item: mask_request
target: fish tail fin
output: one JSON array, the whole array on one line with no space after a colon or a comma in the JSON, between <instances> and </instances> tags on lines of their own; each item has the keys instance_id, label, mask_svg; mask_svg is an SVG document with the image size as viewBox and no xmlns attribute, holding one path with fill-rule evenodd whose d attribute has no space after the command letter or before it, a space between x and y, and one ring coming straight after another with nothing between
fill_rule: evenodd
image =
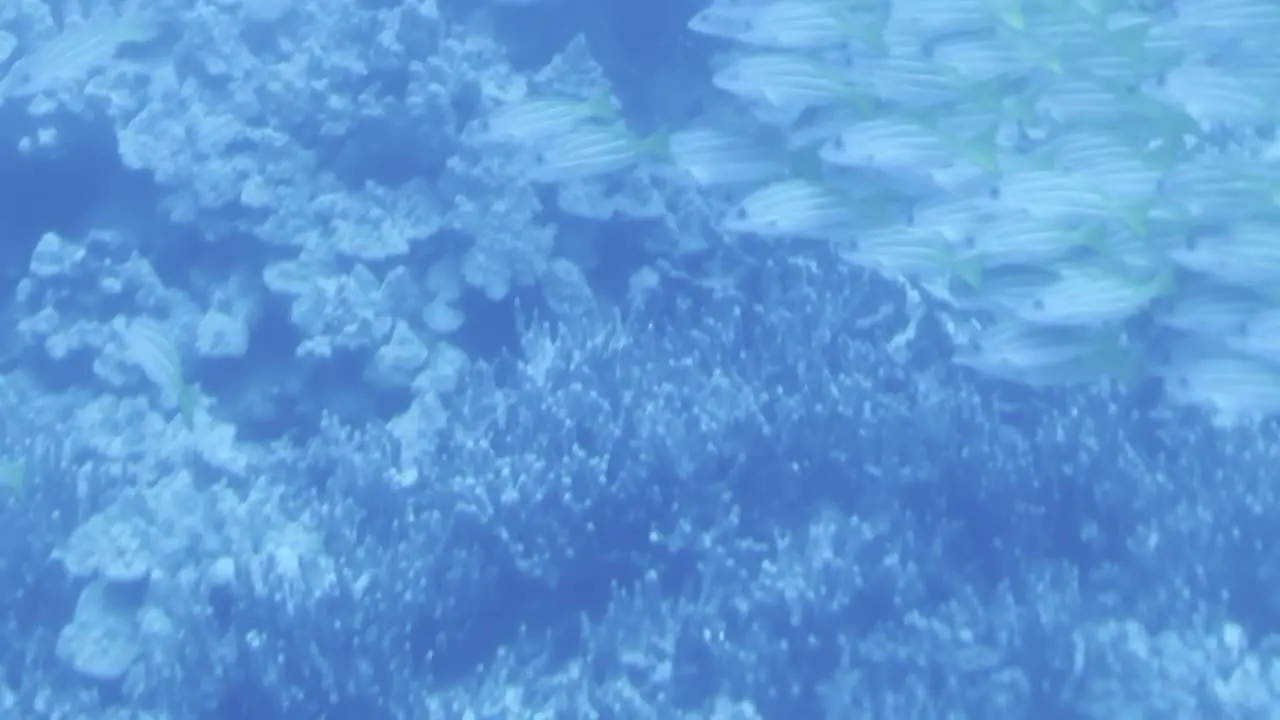
<instances>
[{"instance_id":1,"label":"fish tail fin","mask_svg":"<svg viewBox=\"0 0 1280 720\"><path fill-rule=\"evenodd\" d=\"M1094 222L1076 231L1074 239L1080 247L1087 248L1103 256L1109 255L1111 248L1111 236L1110 229L1106 222Z\"/></svg>"},{"instance_id":2,"label":"fish tail fin","mask_svg":"<svg viewBox=\"0 0 1280 720\"><path fill-rule=\"evenodd\" d=\"M602 92L588 98L584 103L584 107L589 117L601 120L608 120L616 118L617 112L611 94L607 92Z\"/></svg>"},{"instance_id":3,"label":"fish tail fin","mask_svg":"<svg viewBox=\"0 0 1280 720\"><path fill-rule=\"evenodd\" d=\"M988 0L988 5L990 9L1003 24L1009 28L1018 31L1024 31L1026 27L1025 14L1021 0Z\"/></svg>"},{"instance_id":4,"label":"fish tail fin","mask_svg":"<svg viewBox=\"0 0 1280 720\"><path fill-rule=\"evenodd\" d=\"M985 171L994 173L998 170L999 160L998 139L999 127L997 123L970 137L966 143L966 149L972 161Z\"/></svg>"},{"instance_id":5,"label":"fish tail fin","mask_svg":"<svg viewBox=\"0 0 1280 720\"><path fill-rule=\"evenodd\" d=\"M90 18L97 27L112 28L112 32L119 44L144 43L151 41L161 34L169 22L153 9L146 7L147 3L135 0L123 4L118 11L104 9L95 13L96 17Z\"/></svg>"},{"instance_id":6,"label":"fish tail fin","mask_svg":"<svg viewBox=\"0 0 1280 720\"><path fill-rule=\"evenodd\" d=\"M983 272L982 256L975 254L969 254L953 259L951 269L954 275L958 277L973 289L978 289L982 286Z\"/></svg>"},{"instance_id":7,"label":"fish tail fin","mask_svg":"<svg viewBox=\"0 0 1280 720\"><path fill-rule=\"evenodd\" d=\"M1142 202L1131 205L1118 207L1117 211L1120 222L1131 231L1142 237L1146 237L1149 233L1148 220L1151 213L1151 202Z\"/></svg>"},{"instance_id":8,"label":"fish tail fin","mask_svg":"<svg viewBox=\"0 0 1280 720\"><path fill-rule=\"evenodd\" d=\"M670 154L670 131L665 129L661 129L640 139L640 149L643 154L651 157L663 159L669 158Z\"/></svg>"}]
</instances>

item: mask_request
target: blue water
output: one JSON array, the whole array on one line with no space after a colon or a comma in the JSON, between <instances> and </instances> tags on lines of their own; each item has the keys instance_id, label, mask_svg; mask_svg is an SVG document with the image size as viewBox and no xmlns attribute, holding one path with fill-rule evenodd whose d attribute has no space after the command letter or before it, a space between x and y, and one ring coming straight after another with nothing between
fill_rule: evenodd
<instances>
[{"instance_id":1,"label":"blue water","mask_svg":"<svg viewBox=\"0 0 1280 720\"><path fill-rule=\"evenodd\" d=\"M472 0L394 2L319 0L256 16L221 0L157 3L167 22L159 37L126 49L89 81L0 105L0 297L5 298L0 393L0 548L0 718L383 719L616 718L620 719L1279 718L1278 585L1275 427L1217 430L1195 413L1167 410L1151 387L1031 391L983 380L949 364L949 335L926 315L905 354L886 350L908 322L900 289L809 245L722 242L696 198L672 183L603 188L618 212L593 220L558 210L554 189L529 185L491 150L469 144L464 131L496 89L522 83L567 93L606 87L638 131L684 122L706 100L711 47L683 31L699 4L562 1L494 6ZM33 2L0 11L0 25L24 43L45 42L73 9ZM129 350L129 326L153 321L172 345ZM180 383L147 374L170 348Z\"/></svg>"}]
</instances>

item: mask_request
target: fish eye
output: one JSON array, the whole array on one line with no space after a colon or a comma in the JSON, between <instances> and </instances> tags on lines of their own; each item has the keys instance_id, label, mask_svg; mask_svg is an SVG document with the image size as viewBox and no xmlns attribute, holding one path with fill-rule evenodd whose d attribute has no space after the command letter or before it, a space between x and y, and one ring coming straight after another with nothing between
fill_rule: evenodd
<instances>
[{"instance_id":1,"label":"fish eye","mask_svg":"<svg viewBox=\"0 0 1280 720\"><path fill-rule=\"evenodd\" d=\"M1043 299L1038 298L1031 300L1030 306L1034 311L1038 312L1042 312L1046 309L1046 305Z\"/></svg>"},{"instance_id":2,"label":"fish eye","mask_svg":"<svg viewBox=\"0 0 1280 720\"><path fill-rule=\"evenodd\" d=\"M838 136L832 140L832 149L839 151L843 151L846 147L846 143L843 137Z\"/></svg>"},{"instance_id":3,"label":"fish eye","mask_svg":"<svg viewBox=\"0 0 1280 720\"><path fill-rule=\"evenodd\" d=\"M734 210L732 217L736 220L746 220L748 215L744 207L739 207Z\"/></svg>"},{"instance_id":4,"label":"fish eye","mask_svg":"<svg viewBox=\"0 0 1280 720\"><path fill-rule=\"evenodd\" d=\"M1199 237L1194 233L1189 233L1184 237L1183 244L1185 249L1192 251L1198 250L1199 244Z\"/></svg>"},{"instance_id":5,"label":"fish eye","mask_svg":"<svg viewBox=\"0 0 1280 720\"><path fill-rule=\"evenodd\" d=\"M991 189L988 191L988 195L989 199L994 200L999 200L1001 196L1001 191L999 185L993 185Z\"/></svg>"},{"instance_id":6,"label":"fish eye","mask_svg":"<svg viewBox=\"0 0 1280 720\"><path fill-rule=\"evenodd\" d=\"M961 243L965 249L975 249L977 245L976 237L972 233L968 233L961 239Z\"/></svg>"}]
</instances>

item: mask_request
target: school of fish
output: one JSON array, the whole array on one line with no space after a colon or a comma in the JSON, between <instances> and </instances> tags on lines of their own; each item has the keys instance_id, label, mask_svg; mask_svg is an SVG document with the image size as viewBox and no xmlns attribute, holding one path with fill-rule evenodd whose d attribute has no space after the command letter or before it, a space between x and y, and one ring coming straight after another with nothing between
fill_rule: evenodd
<instances>
[{"instance_id":1,"label":"school of fish","mask_svg":"<svg viewBox=\"0 0 1280 720\"><path fill-rule=\"evenodd\" d=\"M634 135L606 103L585 98L532 97L497 108L483 123L490 139L534 148L533 181L562 184L622 172L644 162L674 166L707 191L734 198L719 227L729 241L747 235L781 243L826 242L846 261L919 287L941 306L973 318L977 330L957 348L954 361L985 375L1037 387L1157 378L1171 403L1205 409L1224 426L1280 415L1280 142L1280 2L1263 0L713 0L687 22L689 31L723 45L711 71L720 104L696 124L647 138Z\"/></svg>"},{"instance_id":2,"label":"school of fish","mask_svg":"<svg viewBox=\"0 0 1280 720\"><path fill-rule=\"evenodd\" d=\"M718 97L695 123L643 138L628 128L612 99L531 96L496 107L476 125L482 140L525 150L531 181L551 185L598 180L645 164L674 169L728 208L718 226L728 241L750 236L782 244L826 242L846 261L922 290L947 312L962 313L977 329L959 341L954 361L986 376L1038 387L1159 378L1170 402L1205 409L1226 426L1280 414L1280 6L1269 0L712 0L688 20L688 32L720 46L709 73ZM157 27L140 15L120 14L75 26L18 58L0 80L0 102L56 89L114 60L120 47L152 38Z\"/></svg>"}]
</instances>

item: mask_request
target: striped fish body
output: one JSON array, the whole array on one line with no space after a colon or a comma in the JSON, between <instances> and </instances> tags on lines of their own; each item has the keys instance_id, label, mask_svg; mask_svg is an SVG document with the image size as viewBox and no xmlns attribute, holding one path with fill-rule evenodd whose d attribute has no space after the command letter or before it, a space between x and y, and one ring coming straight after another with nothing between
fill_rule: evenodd
<instances>
[{"instance_id":1,"label":"striped fish body","mask_svg":"<svg viewBox=\"0 0 1280 720\"><path fill-rule=\"evenodd\" d=\"M137 15L103 18L64 30L61 34L48 40L17 60L0 83L0 98L17 98L34 95L87 79L94 73L108 66L123 45L149 41L159 32L159 26L147 19Z\"/></svg>"}]
</instances>

